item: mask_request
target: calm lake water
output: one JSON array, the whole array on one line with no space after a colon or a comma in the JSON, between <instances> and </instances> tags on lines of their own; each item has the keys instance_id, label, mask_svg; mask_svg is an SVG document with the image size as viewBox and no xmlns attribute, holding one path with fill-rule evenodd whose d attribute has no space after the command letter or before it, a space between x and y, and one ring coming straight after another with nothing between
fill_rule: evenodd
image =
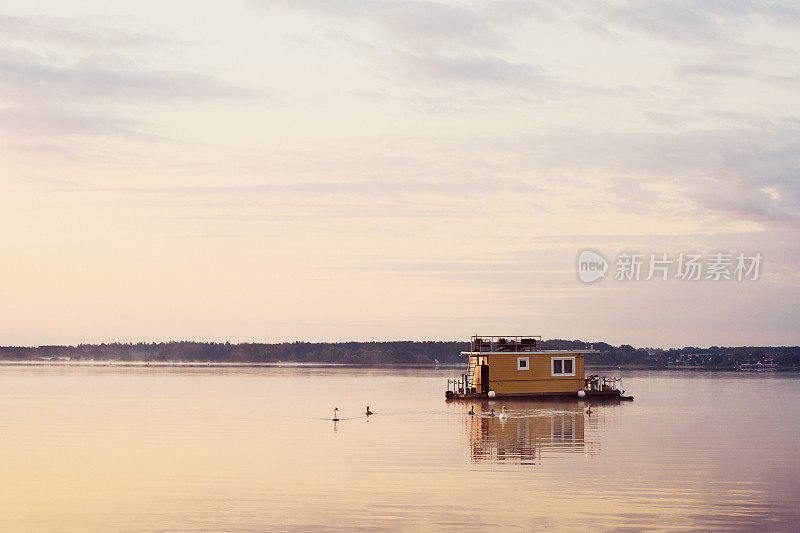
<instances>
[{"instance_id":1,"label":"calm lake water","mask_svg":"<svg viewBox=\"0 0 800 533\"><path fill-rule=\"evenodd\" d=\"M590 417L583 403L500 401L475 405L478 412L507 405L509 420L467 416L469 403L444 403L446 380L458 370L290 368L157 368L0 366L0 531L49 532L408 530L464 531L554 529L631 529L800 530L800 374L666 371L615 371L636 401L594 406ZM341 422L329 421L334 406L339 406ZM368 419L361 414L368 403L376 414Z\"/></svg>"}]
</instances>

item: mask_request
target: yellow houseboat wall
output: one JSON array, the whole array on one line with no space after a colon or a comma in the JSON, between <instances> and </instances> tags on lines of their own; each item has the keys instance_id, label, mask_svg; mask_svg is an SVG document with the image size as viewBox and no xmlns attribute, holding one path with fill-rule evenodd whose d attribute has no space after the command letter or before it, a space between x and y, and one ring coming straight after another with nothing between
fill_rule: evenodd
<instances>
[{"instance_id":1,"label":"yellow houseboat wall","mask_svg":"<svg viewBox=\"0 0 800 533\"><path fill-rule=\"evenodd\" d=\"M498 394L537 394L560 393L575 393L584 387L584 354L577 352L570 352L546 353L533 352L518 352L494 353L483 359L488 359L489 371L489 388ZM566 359L574 359L574 375L553 375L553 359ZM519 368L519 358L528 358L527 369Z\"/></svg>"}]
</instances>

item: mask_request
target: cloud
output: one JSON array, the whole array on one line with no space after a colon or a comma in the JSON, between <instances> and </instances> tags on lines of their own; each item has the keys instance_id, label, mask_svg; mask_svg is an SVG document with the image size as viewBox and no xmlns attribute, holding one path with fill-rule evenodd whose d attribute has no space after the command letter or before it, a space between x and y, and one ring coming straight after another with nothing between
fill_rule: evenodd
<instances>
[{"instance_id":1,"label":"cloud","mask_svg":"<svg viewBox=\"0 0 800 533\"><path fill-rule=\"evenodd\" d=\"M173 187L92 189L98 191L184 196L219 196L265 194L299 194L306 198L318 196L343 195L361 196L365 197L403 195L436 195L448 197L470 195L514 193L524 194L534 192L534 187L524 181L515 179L494 178L472 179L471 178L454 180L392 179L383 179L333 182L314 181L246 186L195 186Z\"/></svg>"},{"instance_id":2,"label":"cloud","mask_svg":"<svg viewBox=\"0 0 800 533\"><path fill-rule=\"evenodd\" d=\"M321 35L372 61L376 72L395 81L384 93L395 97L395 86L404 87L403 99L439 111L484 108L568 98L619 94L622 83L609 83L610 78L595 74L591 68L565 75L570 70L548 63L549 46L532 37L539 32L572 35L582 34L600 44L609 40L622 47L645 42L661 46L666 41L671 52L684 55L690 50L695 62L663 68L675 70L676 81L703 83L757 75L747 62L763 59L766 45L756 45L740 38L744 30L758 31L760 24L789 27L792 20L800 20L800 8L788 2L712 2L624 0L620 2L597 2L586 0L566 0L550 2L499 0L490 3L417 0L249 0L250 6L303 14L306 23L319 22L323 27ZM633 86L628 81L626 91L640 93L649 86L644 78Z\"/></svg>"},{"instance_id":3,"label":"cloud","mask_svg":"<svg viewBox=\"0 0 800 533\"><path fill-rule=\"evenodd\" d=\"M690 192L691 197L700 204L707 208L727 213L736 218L796 227L800 220L800 206L797 201L797 191L794 191L793 198L785 199L778 194L766 192L763 188L758 188L745 184L728 182L720 180L710 180L693 188ZM767 189L773 191L773 186Z\"/></svg>"},{"instance_id":4,"label":"cloud","mask_svg":"<svg viewBox=\"0 0 800 533\"><path fill-rule=\"evenodd\" d=\"M119 69L106 65L101 65L85 60L65 64L60 58L54 59L31 53L15 53L6 49L0 49L0 96L8 101L31 104L58 101L81 101L104 102L118 100L160 101L164 102L195 99L248 98L260 96L257 92L237 87L203 74L141 69Z\"/></svg>"},{"instance_id":5,"label":"cloud","mask_svg":"<svg viewBox=\"0 0 800 533\"><path fill-rule=\"evenodd\" d=\"M0 126L12 130L17 134L37 131L52 135L61 135L76 132L91 134L126 133L133 133L132 126L137 122L128 119L77 113L54 109L6 108L8 109L0 109Z\"/></svg>"},{"instance_id":6,"label":"cloud","mask_svg":"<svg viewBox=\"0 0 800 533\"><path fill-rule=\"evenodd\" d=\"M379 29L383 35L395 39L401 39L405 45L416 46L410 41L414 40L419 44L438 41L441 46L441 41L495 44L506 41L502 32L494 26L494 18L487 15L486 11L468 4L452 4L423 0L276 0L271 1L251 0L250 4L259 7L279 7L302 11L350 25L365 24L371 25ZM497 2L496 9L500 12L506 2Z\"/></svg>"},{"instance_id":7,"label":"cloud","mask_svg":"<svg viewBox=\"0 0 800 533\"><path fill-rule=\"evenodd\" d=\"M41 43L48 45L63 45L81 48L87 50L96 50L106 48L118 48L150 46L174 41L169 39L144 32L136 32L115 28L108 28L78 20L59 17L43 16L15 16L0 14L0 34L4 42Z\"/></svg>"},{"instance_id":8,"label":"cloud","mask_svg":"<svg viewBox=\"0 0 800 533\"><path fill-rule=\"evenodd\" d=\"M400 83L447 90L457 89L463 93L471 87L479 88L488 86L527 90L547 84L557 86L558 81L538 65L506 56L510 48L509 37L514 34L508 30L526 21L527 16L546 11L535 3L498 1L490 5L407 0L336 0L263 1L251 0L251 5L299 11L319 19L329 26L323 33L326 38L348 46L356 53L363 54L373 61L377 69L396 78ZM486 103L486 98L474 93L460 96L469 100L479 99ZM430 101L431 95L420 95L412 99ZM438 101L437 108L447 107L448 102Z\"/></svg>"},{"instance_id":9,"label":"cloud","mask_svg":"<svg viewBox=\"0 0 800 533\"><path fill-rule=\"evenodd\" d=\"M765 78L765 81L794 91L800 91L800 76L771 75Z\"/></svg>"},{"instance_id":10,"label":"cloud","mask_svg":"<svg viewBox=\"0 0 800 533\"><path fill-rule=\"evenodd\" d=\"M19 180L25 183L49 187L57 186L58 187L73 187L78 184L73 180L61 178L53 175L27 174L29 175L19 176Z\"/></svg>"},{"instance_id":11,"label":"cloud","mask_svg":"<svg viewBox=\"0 0 800 533\"><path fill-rule=\"evenodd\" d=\"M466 219L489 215L485 209L477 208L466 210L463 205L453 204L421 205L417 203L394 198L389 201L371 201L367 203L330 202L318 204L300 203L291 206L283 205L267 206L262 204L258 205L258 212L242 212L242 204L235 205L237 212L210 212L209 206L203 206L203 210L183 215L169 214L165 219L181 218L191 220L203 220L234 223L283 222L301 222L319 225L329 232L331 222L372 219L400 219L424 225L438 219L446 221ZM230 204L215 204L216 207L230 207Z\"/></svg>"},{"instance_id":12,"label":"cloud","mask_svg":"<svg viewBox=\"0 0 800 533\"><path fill-rule=\"evenodd\" d=\"M733 42L740 27L763 20L773 24L789 27L800 20L800 9L793 2L713 1L699 3L688 0L630 0L618 2L598 2L590 0L563 0L550 2L499 0L487 3L451 3L428 0L250 0L249 4L260 7L280 7L297 10L347 25L368 24L380 30L381 34L393 39L400 39L403 46L409 48L421 47L429 49L432 43L439 49L452 43L499 48L507 45L509 32L530 23L557 24L575 27L608 37L633 33L685 45L713 42Z\"/></svg>"},{"instance_id":13,"label":"cloud","mask_svg":"<svg viewBox=\"0 0 800 533\"><path fill-rule=\"evenodd\" d=\"M734 78L749 77L752 75L752 71L741 66L722 63L698 63L700 64L682 65L676 69L676 77L684 79L690 79L699 78L703 81L707 81L710 78Z\"/></svg>"},{"instance_id":14,"label":"cloud","mask_svg":"<svg viewBox=\"0 0 800 533\"><path fill-rule=\"evenodd\" d=\"M722 1L694 2L690 0L629 0L621 2L594 2L589 0L577 2L556 2L553 7L577 22L590 22L607 35L624 35L631 32L685 46L695 46L699 44L726 44L735 43L737 32L746 26L755 24L759 19L775 24L788 26L800 20L800 9L792 2Z\"/></svg>"},{"instance_id":15,"label":"cloud","mask_svg":"<svg viewBox=\"0 0 800 533\"><path fill-rule=\"evenodd\" d=\"M97 195L109 201L136 205L138 209L146 206L165 212L164 218L200 219L223 222L248 222L293 221L323 225L335 221L370 219L401 219L423 226L433 220L458 220L482 218L488 221L497 216L497 207L505 202L529 205L532 199L546 194L521 180L500 178L436 180L430 179L377 178L371 180L311 181L254 185L190 186L170 187L56 187L63 193L73 195Z\"/></svg>"},{"instance_id":16,"label":"cloud","mask_svg":"<svg viewBox=\"0 0 800 533\"><path fill-rule=\"evenodd\" d=\"M515 86L532 87L539 84L555 82L552 78L544 73L541 68L535 67L521 63L510 62L500 58L488 56L476 57L456 57L434 54L416 54L404 53L398 55L398 62L404 65L408 72L418 74L440 83L471 83L507 86Z\"/></svg>"},{"instance_id":17,"label":"cloud","mask_svg":"<svg viewBox=\"0 0 800 533\"><path fill-rule=\"evenodd\" d=\"M4 103L0 113L0 137L7 144L21 149L56 155L78 149L79 142L89 137L114 137L130 141L162 141L164 137L147 132L148 124L121 114L117 103L166 104L182 101L261 98L263 93L236 86L204 73L152 69L126 56L128 49L152 48L172 41L144 33L90 24L85 21L52 17L25 17L0 15L0 100Z\"/></svg>"},{"instance_id":18,"label":"cloud","mask_svg":"<svg viewBox=\"0 0 800 533\"><path fill-rule=\"evenodd\" d=\"M139 142L163 142L169 139L144 132L147 125L133 119L105 114L95 114L50 107L12 107L0 110L0 139L8 146L12 146L20 150L53 154L69 155L81 138L89 138L108 137Z\"/></svg>"},{"instance_id":19,"label":"cloud","mask_svg":"<svg viewBox=\"0 0 800 533\"><path fill-rule=\"evenodd\" d=\"M712 212L732 220L746 220L779 226L797 224L800 220L800 159L800 129L792 120L774 124L762 119L757 126L679 131L592 131L565 129L489 141L481 138L480 143L486 149L505 154L507 168L534 168L541 177L552 173L562 177L557 180L539 179L533 183L551 183L554 191L580 191L593 196L595 205L613 205L625 212L683 214L704 219ZM579 200L561 197L568 205ZM466 149L477 150L474 146L465 142Z\"/></svg>"}]
</instances>

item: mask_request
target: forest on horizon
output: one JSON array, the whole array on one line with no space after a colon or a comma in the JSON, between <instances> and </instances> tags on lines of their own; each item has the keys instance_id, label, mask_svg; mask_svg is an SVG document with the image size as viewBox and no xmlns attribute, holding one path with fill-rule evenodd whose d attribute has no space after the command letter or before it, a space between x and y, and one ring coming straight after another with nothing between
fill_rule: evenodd
<instances>
[{"instance_id":1,"label":"forest on horizon","mask_svg":"<svg viewBox=\"0 0 800 533\"><path fill-rule=\"evenodd\" d=\"M416 365L457 364L465 362L458 355L469 348L469 343L449 341L387 341L326 343L322 342L246 343L237 344L208 342L173 341L154 343L128 343L84 344L70 346L0 347L0 362L55 360L87 361L98 360L170 362L253 363L300 362L363 365ZM775 363L780 368L800 368L800 346L786 347L687 347L679 349L637 348L626 344L615 346L601 342L589 343L577 340L550 339L541 342L540 347L544 349L584 349L591 344L600 354L586 354L587 365L610 365L643 366L654 368L676 367L734 368L743 363Z\"/></svg>"}]
</instances>

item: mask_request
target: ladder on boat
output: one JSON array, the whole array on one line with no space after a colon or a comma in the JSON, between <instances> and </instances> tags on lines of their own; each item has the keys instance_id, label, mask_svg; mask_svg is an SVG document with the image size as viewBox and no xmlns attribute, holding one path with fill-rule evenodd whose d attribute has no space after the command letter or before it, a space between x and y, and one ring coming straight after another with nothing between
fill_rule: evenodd
<instances>
[{"instance_id":1,"label":"ladder on boat","mask_svg":"<svg viewBox=\"0 0 800 533\"><path fill-rule=\"evenodd\" d=\"M466 392L471 392L471 390L475 385L475 373L476 363L477 359L470 357L469 359L465 376L465 384Z\"/></svg>"}]
</instances>

